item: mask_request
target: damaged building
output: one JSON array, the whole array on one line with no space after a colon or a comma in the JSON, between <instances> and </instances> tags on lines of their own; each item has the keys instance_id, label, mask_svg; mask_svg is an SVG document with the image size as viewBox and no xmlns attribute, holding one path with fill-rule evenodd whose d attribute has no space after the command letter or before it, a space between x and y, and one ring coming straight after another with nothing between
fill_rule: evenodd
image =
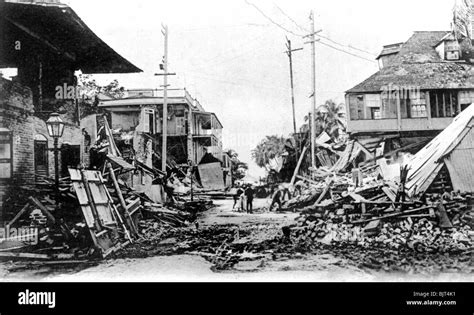
<instances>
[{"instance_id":1,"label":"damaged building","mask_svg":"<svg viewBox=\"0 0 474 315\"><path fill-rule=\"evenodd\" d=\"M0 205L1 212L0 220L5 219L4 198L18 185L32 184L54 174L53 140L48 133L46 122L52 113L58 112L65 125L63 134L59 141L59 171L62 177L69 176L68 168L89 164L88 148L90 144L81 131L81 120L77 98L57 97L57 87L77 87L75 72L80 70L84 73L125 73L142 72L138 68L122 57L99 38L80 18L70 7L57 1L2 1L0 11L0 68L14 68L18 74L9 79L0 77Z\"/></svg>"},{"instance_id":2,"label":"damaged building","mask_svg":"<svg viewBox=\"0 0 474 315\"><path fill-rule=\"evenodd\" d=\"M223 189L231 185L231 164L230 157L223 151L222 142L222 131L223 127L216 114L205 110L198 100L192 97L186 89L169 89L167 100L167 155L166 159L169 171L192 162L193 166L197 164L199 181L205 189ZM108 113L108 120L118 144L126 144L120 149L124 152L131 151L139 161L151 168L161 169L161 162L163 122L163 109L164 99L162 90L143 90L128 90L124 98L109 100L104 100L99 103L99 107Z\"/></svg>"},{"instance_id":3,"label":"damaged building","mask_svg":"<svg viewBox=\"0 0 474 315\"><path fill-rule=\"evenodd\" d=\"M348 131L352 137L361 141L373 141L378 137L379 141L390 139L386 150L392 150L417 142L421 144L415 148L415 152L449 125L457 115L474 102L474 53L470 38L456 36L454 32L440 31L423 31L415 33L405 42L385 46L377 58L381 69L376 73L346 92L346 107L348 115Z\"/></svg>"}]
</instances>

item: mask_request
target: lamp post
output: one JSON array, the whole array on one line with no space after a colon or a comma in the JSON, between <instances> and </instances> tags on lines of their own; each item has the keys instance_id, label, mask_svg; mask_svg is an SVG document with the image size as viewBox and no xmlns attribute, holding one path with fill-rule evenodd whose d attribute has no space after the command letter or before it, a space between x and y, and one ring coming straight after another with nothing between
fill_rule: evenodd
<instances>
[{"instance_id":1,"label":"lamp post","mask_svg":"<svg viewBox=\"0 0 474 315\"><path fill-rule=\"evenodd\" d=\"M59 152L58 145L58 139L63 136L64 129L64 125L65 125L63 121L60 117L58 113L52 113L46 123L48 131L49 136L53 138L54 142L54 146L53 150L54 154L55 174L55 182L56 190L59 191L59 161L58 156Z\"/></svg>"}]
</instances>

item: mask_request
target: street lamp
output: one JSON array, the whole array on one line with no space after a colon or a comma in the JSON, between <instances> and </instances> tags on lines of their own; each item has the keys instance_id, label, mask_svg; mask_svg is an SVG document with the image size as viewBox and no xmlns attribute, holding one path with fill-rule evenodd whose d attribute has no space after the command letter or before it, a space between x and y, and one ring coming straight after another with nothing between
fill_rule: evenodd
<instances>
[{"instance_id":1,"label":"street lamp","mask_svg":"<svg viewBox=\"0 0 474 315\"><path fill-rule=\"evenodd\" d=\"M58 140L63 134L65 125L63 121L60 117L58 113L52 113L46 123L48 131L49 136L54 139L54 146L53 150L54 152L55 174L55 184L57 191L59 188L59 170L58 172L59 165L59 161L58 156L59 152L58 145Z\"/></svg>"}]
</instances>

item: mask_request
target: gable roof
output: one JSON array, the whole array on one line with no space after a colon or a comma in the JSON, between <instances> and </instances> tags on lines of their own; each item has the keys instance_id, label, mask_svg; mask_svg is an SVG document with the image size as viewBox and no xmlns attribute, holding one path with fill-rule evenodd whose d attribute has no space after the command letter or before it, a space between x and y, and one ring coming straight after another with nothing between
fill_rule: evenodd
<instances>
[{"instance_id":1,"label":"gable roof","mask_svg":"<svg viewBox=\"0 0 474 315\"><path fill-rule=\"evenodd\" d=\"M444 31L431 31L429 32L415 32L409 40L401 46L400 50L394 58L393 64L382 69L358 85L347 91L347 93L380 92L382 88L391 84L401 86L415 86L421 89L445 89L468 88L474 88L474 68L471 64L445 61L440 58L435 48L450 32Z\"/></svg>"},{"instance_id":2,"label":"gable roof","mask_svg":"<svg viewBox=\"0 0 474 315\"><path fill-rule=\"evenodd\" d=\"M467 132L473 127L474 117L474 104L472 104L458 115L448 127L446 128L436 137L415 155L411 158L407 164L409 168L407 180L405 186L410 196L416 195L425 191L431 184L444 164L444 160L462 141Z\"/></svg>"}]
</instances>

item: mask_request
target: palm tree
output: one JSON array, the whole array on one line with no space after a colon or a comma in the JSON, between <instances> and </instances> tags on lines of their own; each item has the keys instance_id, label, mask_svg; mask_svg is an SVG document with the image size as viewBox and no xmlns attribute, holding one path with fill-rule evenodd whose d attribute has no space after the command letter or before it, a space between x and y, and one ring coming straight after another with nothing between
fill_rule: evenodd
<instances>
[{"instance_id":1,"label":"palm tree","mask_svg":"<svg viewBox=\"0 0 474 315\"><path fill-rule=\"evenodd\" d=\"M285 138L280 136L272 135L274 136L266 136L266 138L262 140L252 152L252 157L258 166L264 168L268 164L270 160L285 153Z\"/></svg>"},{"instance_id":2,"label":"palm tree","mask_svg":"<svg viewBox=\"0 0 474 315\"><path fill-rule=\"evenodd\" d=\"M338 105L332 100L327 100L324 105L320 105L317 109L314 121L316 130L316 135L321 134L324 130L335 142L343 134L345 134L347 126L345 107L343 103ZM306 123L300 127L300 133L310 133L309 115L304 117Z\"/></svg>"},{"instance_id":3,"label":"palm tree","mask_svg":"<svg viewBox=\"0 0 474 315\"><path fill-rule=\"evenodd\" d=\"M337 140L346 130L347 126L345 108L344 104L337 105L333 100L327 100L324 105L319 106L315 117L316 122L317 134L321 134L324 130L333 140Z\"/></svg>"}]
</instances>

